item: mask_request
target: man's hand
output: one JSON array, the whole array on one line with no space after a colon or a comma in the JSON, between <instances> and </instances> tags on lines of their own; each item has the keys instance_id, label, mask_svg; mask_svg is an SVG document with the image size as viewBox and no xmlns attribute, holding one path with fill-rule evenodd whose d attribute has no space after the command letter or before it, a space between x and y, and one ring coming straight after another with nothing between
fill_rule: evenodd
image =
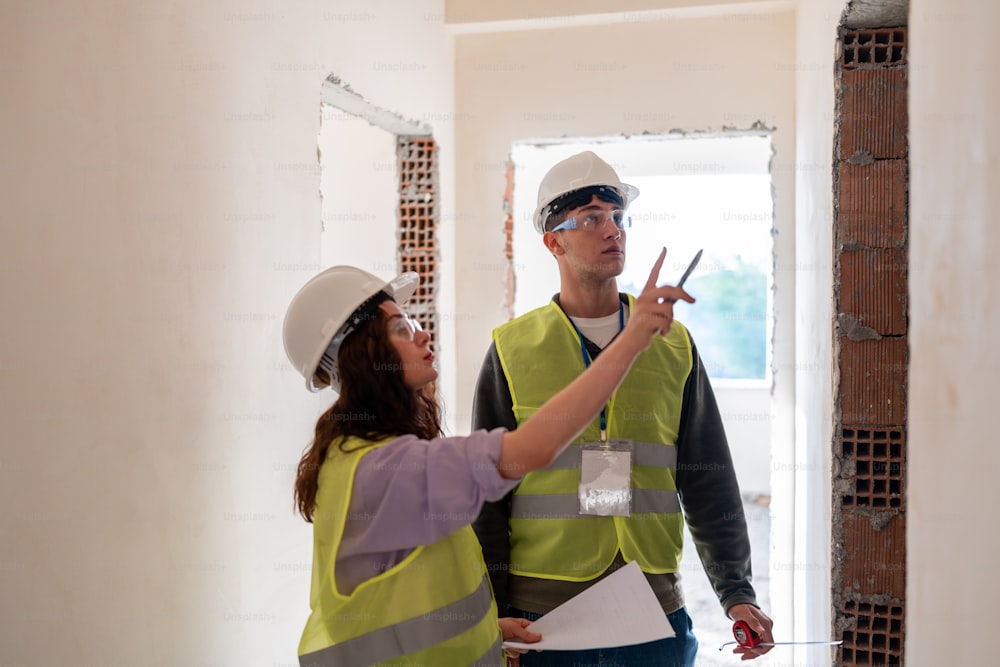
<instances>
[{"instance_id":1,"label":"man's hand","mask_svg":"<svg viewBox=\"0 0 1000 667\"><path fill-rule=\"evenodd\" d=\"M542 640L542 635L538 633L532 632L526 628L533 622L527 619L508 617L498 618L498 622L504 642L510 640L526 643L534 643ZM505 652L509 660L510 667L517 667L519 664L519 655L527 651L523 649L506 648Z\"/></svg>"},{"instance_id":2,"label":"man's hand","mask_svg":"<svg viewBox=\"0 0 1000 667\"><path fill-rule=\"evenodd\" d=\"M623 333L626 338L633 337L638 344L641 351L647 348L655 335L665 336L669 333L673 319L673 304L680 300L693 304L696 300L679 287L667 285L657 287L657 280L666 255L666 250L664 247L652 268L642 291L636 299L634 308Z\"/></svg>"},{"instance_id":3,"label":"man's hand","mask_svg":"<svg viewBox=\"0 0 1000 667\"><path fill-rule=\"evenodd\" d=\"M743 621L749 625L750 629L760 637L762 642L774 643L772 632L773 621L760 609L750 604L736 604L727 611L732 621ZM742 655L742 660L750 660L762 656L771 650L773 646L759 646L751 648L737 645L733 650L734 654Z\"/></svg>"}]
</instances>

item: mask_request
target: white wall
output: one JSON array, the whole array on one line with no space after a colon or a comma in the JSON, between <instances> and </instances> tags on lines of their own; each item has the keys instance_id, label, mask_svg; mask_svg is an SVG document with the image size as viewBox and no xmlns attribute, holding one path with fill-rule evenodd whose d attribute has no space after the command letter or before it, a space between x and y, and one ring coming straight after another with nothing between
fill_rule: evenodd
<instances>
[{"instance_id":1,"label":"white wall","mask_svg":"<svg viewBox=\"0 0 1000 667\"><path fill-rule=\"evenodd\" d=\"M837 31L845 0L825 0L798 3L796 23L796 99L797 135L795 170L796 180L796 242L794 266L788 267L796 274L795 413L795 444L785 460L789 465L773 473L772 484L794 491L794 535L780 535L782 540L794 539L794 561L783 564L794 574L791 591L776 582L771 595L794 597L794 637L800 641L826 637L831 633L830 585L831 475L830 469L833 417L832 374L832 308L834 69ZM827 647L796 647L794 664L829 665L831 650Z\"/></svg>"},{"instance_id":2,"label":"white wall","mask_svg":"<svg viewBox=\"0 0 1000 667\"><path fill-rule=\"evenodd\" d=\"M1000 49L994 35L1000 20L1000 7L992 0L956 0L946 6L926 0L911 0L909 101L910 113L910 361L907 490L907 615L906 664L915 666L995 664L995 601L1000 595L1000 580L994 575L1000 536L993 493L1000 468L1000 451L996 444L996 378L1000 363L996 334L1000 327L1000 270L997 263L1000 241L995 212L1000 208L1000 134L996 119L1000 106Z\"/></svg>"},{"instance_id":3,"label":"white wall","mask_svg":"<svg viewBox=\"0 0 1000 667\"><path fill-rule=\"evenodd\" d=\"M0 9L0 52L5 82L0 119L0 171L3 241L0 245L0 299L4 314L0 351L0 608L0 662L12 665L292 665L307 610L312 530L291 512L292 471L320 408L333 397L311 397L284 360L279 329L288 300L320 262L320 211L317 148L322 80L333 71L376 104L432 124L442 149L442 191L453 191L452 54L441 2L240 3L183 1L168 3L4 3ZM443 253L452 254L450 199L444 206Z\"/></svg>"},{"instance_id":4,"label":"white wall","mask_svg":"<svg viewBox=\"0 0 1000 667\"><path fill-rule=\"evenodd\" d=\"M326 266L341 264L349 264L390 279L398 272L399 198L391 196L399 190L399 171L397 155L397 136L358 117L324 104L319 138L322 235L321 265Z\"/></svg>"}]
</instances>

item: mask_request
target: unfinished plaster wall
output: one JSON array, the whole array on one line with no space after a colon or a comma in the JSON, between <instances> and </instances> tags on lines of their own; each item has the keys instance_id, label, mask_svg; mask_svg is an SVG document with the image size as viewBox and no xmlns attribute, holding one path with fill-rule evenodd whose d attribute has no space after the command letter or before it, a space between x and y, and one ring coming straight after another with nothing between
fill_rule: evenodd
<instances>
[{"instance_id":1,"label":"unfinished plaster wall","mask_svg":"<svg viewBox=\"0 0 1000 667\"><path fill-rule=\"evenodd\" d=\"M1000 363L996 332L1000 329L1000 270L996 261L1000 248L997 213L1000 208L1000 132L996 119L1000 104L1000 48L994 36L1000 21L1000 7L992 0L958 0L945 5L927 0L912 0L910 15L910 341L908 477L907 572L907 631L904 662L911 666L995 664L995 601L1000 593L995 564L1000 545L994 496L1000 464L1000 450L996 445L996 373Z\"/></svg>"},{"instance_id":2,"label":"unfinished plaster wall","mask_svg":"<svg viewBox=\"0 0 1000 667\"><path fill-rule=\"evenodd\" d=\"M307 612L312 530L291 512L292 471L320 410L332 396L311 397L284 359L279 328L287 302L321 262L318 150L320 84L332 71L379 105L433 125L441 147L442 191L451 192L453 161L451 115L452 55L441 2L240 3L183 1L168 3L4 3L0 9L0 50L5 68L4 104L0 114L0 181L4 236L0 249L0 294L5 322L0 340L0 596L0 663L12 665L292 665ZM442 241L450 255L450 202L445 201Z\"/></svg>"}]
</instances>

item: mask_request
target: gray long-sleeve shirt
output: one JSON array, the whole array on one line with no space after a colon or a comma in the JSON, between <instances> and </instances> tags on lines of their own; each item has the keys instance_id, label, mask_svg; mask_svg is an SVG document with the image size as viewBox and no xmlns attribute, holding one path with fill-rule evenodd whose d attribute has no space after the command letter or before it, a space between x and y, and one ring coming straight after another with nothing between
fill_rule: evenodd
<instances>
[{"instance_id":1,"label":"gray long-sleeve shirt","mask_svg":"<svg viewBox=\"0 0 1000 667\"><path fill-rule=\"evenodd\" d=\"M684 386L677 449L677 470L676 483L683 513L705 570L724 610L741 603L756 604L756 596L751 583L750 545L737 481L719 409L706 372L692 340L693 365ZM568 582L512 575L508 572L510 556L509 526L512 491L499 501L486 503L473 525L481 543L501 615L505 615L507 606L543 614L596 582ZM517 428L508 381L499 360L495 344L491 344L479 374L473 402L472 425L474 429L502 427L512 431ZM665 612L672 612L684 605L679 574L646 574ZM584 338L590 356L595 359L601 348ZM620 554L602 578L624 564Z\"/></svg>"}]
</instances>

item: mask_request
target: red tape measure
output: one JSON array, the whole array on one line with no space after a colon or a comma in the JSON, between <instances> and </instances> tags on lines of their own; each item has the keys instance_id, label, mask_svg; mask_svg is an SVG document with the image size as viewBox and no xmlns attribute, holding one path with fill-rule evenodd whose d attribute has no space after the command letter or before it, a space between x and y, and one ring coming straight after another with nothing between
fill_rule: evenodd
<instances>
[{"instance_id":1,"label":"red tape measure","mask_svg":"<svg viewBox=\"0 0 1000 667\"><path fill-rule=\"evenodd\" d=\"M736 621L733 626L733 635L739 645L748 648L753 648L761 643L761 637L751 629L749 625L744 621Z\"/></svg>"},{"instance_id":2,"label":"red tape measure","mask_svg":"<svg viewBox=\"0 0 1000 667\"><path fill-rule=\"evenodd\" d=\"M749 624L742 620L734 622L732 630L736 642L728 642L719 647L720 652L728 645L735 643L744 648L754 648L758 646L773 646L798 644L802 645L806 644L823 645L837 645L842 644L842 640L834 641L813 641L791 642L763 642L761 637L750 628Z\"/></svg>"}]
</instances>

